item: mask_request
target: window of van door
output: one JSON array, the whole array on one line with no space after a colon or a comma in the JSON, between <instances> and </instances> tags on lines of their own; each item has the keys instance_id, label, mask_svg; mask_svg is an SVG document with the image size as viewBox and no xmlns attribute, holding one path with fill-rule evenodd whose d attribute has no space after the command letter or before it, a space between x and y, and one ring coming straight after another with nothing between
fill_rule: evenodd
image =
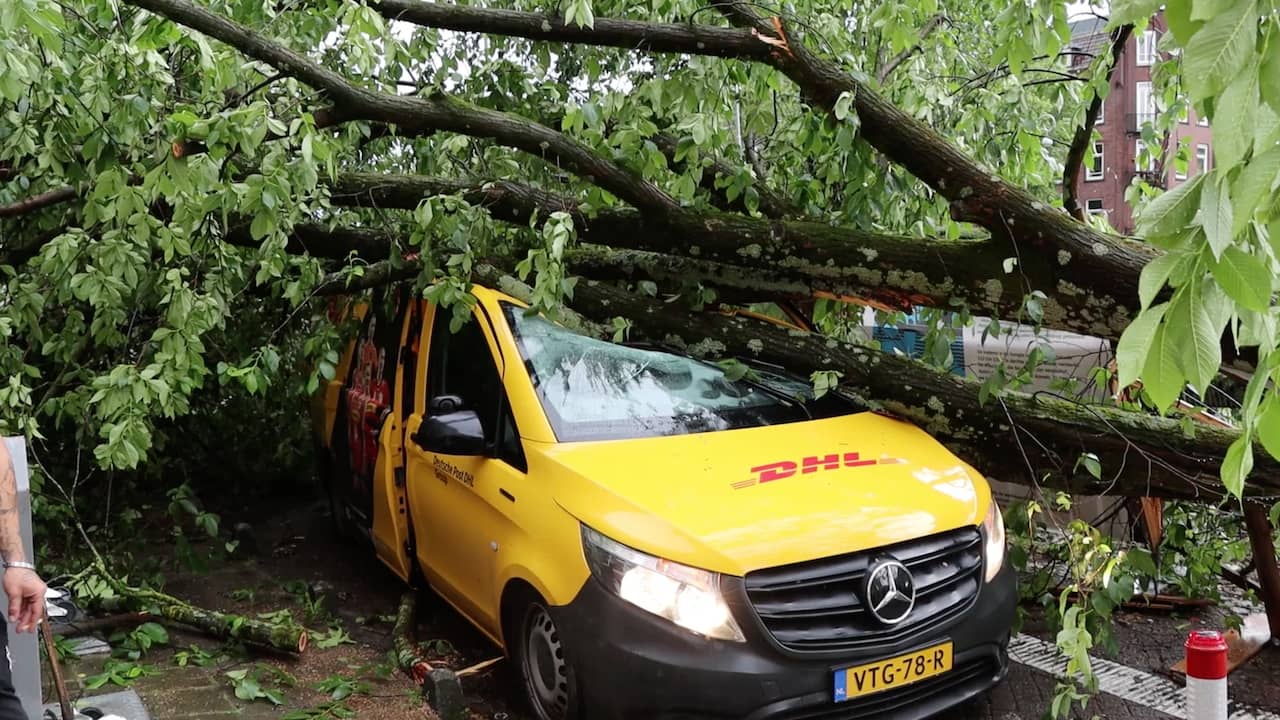
<instances>
[{"instance_id":1,"label":"window of van door","mask_svg":"<svg viewBox=\"0 0 1280 720\"><path fill-rule=\"evenodd\" d=\"M497 458L524 471L525 463L518 435L494 358L481 327L482 320L479 314L471 319L456 333L450 332L447 313L438 313L431 339L427 387L428 407L432 398L450 394L462 399L464 408L474 410L479 417L488 445L497 448Z\"/></svg>"}]
</instances>

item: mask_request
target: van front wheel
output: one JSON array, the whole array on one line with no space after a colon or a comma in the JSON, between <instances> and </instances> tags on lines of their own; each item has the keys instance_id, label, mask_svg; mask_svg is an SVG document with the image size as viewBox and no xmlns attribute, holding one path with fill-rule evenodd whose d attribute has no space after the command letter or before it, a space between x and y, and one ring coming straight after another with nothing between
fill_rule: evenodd
<instances>
[{"instance_id":1,"label":"van front wheel","mask_svg":"<svg viewBox=\"0 0 1280 720\"><path fill-rule=\"evenodd\" d=\"M520 620L516 660L527 700L539 720L575 720L579 717L576 675L570 658L566 652L559 631L546 606L540 601L531 601L526 606Z\"/></svg>"}]
</instances>

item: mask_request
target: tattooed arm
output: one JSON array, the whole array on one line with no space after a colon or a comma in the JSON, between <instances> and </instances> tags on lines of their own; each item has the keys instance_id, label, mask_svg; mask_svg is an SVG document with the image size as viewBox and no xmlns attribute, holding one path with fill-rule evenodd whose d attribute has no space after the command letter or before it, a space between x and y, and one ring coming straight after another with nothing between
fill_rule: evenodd
<instances>
[{"instance_id":1,"label":"tattooed arm","mask_svg":"<svg viewBox=\"0 0 1280 720\"><path fill-rule=\"evenodd\" d=\"M21 632L34 631L39 620L43 617L45 605L44 598L46 587L34 569L8 566L10 563L28 563L21 535L19 506L16 480L11 459L4 443L0 441L0 556L6 565L3 571L3 587L9 600L8 619Z\"/></svg>"}]
</instances>

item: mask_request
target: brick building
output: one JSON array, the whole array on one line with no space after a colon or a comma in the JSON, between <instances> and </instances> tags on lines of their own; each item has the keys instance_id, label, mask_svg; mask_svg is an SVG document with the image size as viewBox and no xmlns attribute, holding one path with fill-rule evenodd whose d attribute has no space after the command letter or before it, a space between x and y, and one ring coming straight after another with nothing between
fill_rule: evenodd
<instances>
[{"instance_id":1,"label":"brick building","mask_svg":"<svg viewBox=\"0 0 1280 720\"><path fill-rule=\"evenodd\" d=\"M1125 190L1139 174L1151 185L1171 188L1209 168L1213 159L1211 132L1207 122L1189 109L1180 117L1171 136L1165 139L1162 147L1150 148L1144 162L1141 129L1143 124L1154 120L1160 106L1151 81L1152 66L1155 62L1157 41L1166 28L1164 18L1158 14L1145 31L1131 35L1112 77L1111 89L1097 123L1092 158L1087 156L1077 183L1077 198L1088 213L1105 215L1114 229L1129 234L1134 230L1132 211L1124 199ZM1072 23L1071 51L1081 54L1072 56L1071 65L1074 71L1086 70L1094 55L1109 52L1110 38L1102 19L1090 18ZM1187 162L1182 170L1174 160L1179 147L1185 147Z\"/></svg>"}]
</instances>

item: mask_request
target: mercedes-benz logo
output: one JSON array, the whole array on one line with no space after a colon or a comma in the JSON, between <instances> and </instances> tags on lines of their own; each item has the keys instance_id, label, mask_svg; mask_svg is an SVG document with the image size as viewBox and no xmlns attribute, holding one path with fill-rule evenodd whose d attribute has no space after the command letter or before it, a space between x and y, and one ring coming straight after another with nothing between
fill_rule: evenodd
<instances>
[{"instance_id":1,"label":"mercedes-benz logo","mask_svg":"<svg viewBox=\"0 0 1280 720\"><path fill-rule=\"evenodd\" d=\"M914 607L915 597L914 581L909 570L898 560L891 558L881 558L872 564L867 575L865 594L869 609L873 616L886 625L895 625L905 620Z\"/></svg>"}]
</instances>

